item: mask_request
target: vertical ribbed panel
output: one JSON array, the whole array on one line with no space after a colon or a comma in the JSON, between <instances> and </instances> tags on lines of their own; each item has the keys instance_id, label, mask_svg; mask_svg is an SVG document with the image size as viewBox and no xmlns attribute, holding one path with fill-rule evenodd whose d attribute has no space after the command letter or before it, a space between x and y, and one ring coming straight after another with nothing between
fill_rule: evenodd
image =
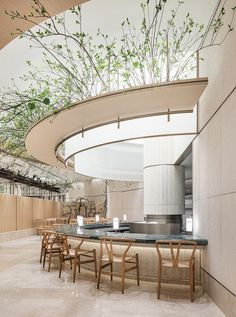
<instances>
[{"instance_id":1,"label":"vertical ribbed panel","mask_svg":"<svg viewBox=\"0 0 236 317\"><path fill-rule=\"evenodd\" d=\"M150 214L163 215L175 215L184 213L184 167L180 166L170 165L162 165L158 166L149 167L144 169L144 215Z\"/></svg>"},{"instance_id":2,"label":"vertical ribbed panel","mask_svg":"<svg viewBox=\"0 0 236 317\"><path fill-rule=\"evenodd\" d=\"M180 215L184 213L185 176L185 171L183 166L174 165L176 158L177 149L185 148L186 139L182 137L165 137L161 138L152 138L144 141L144 215Z\"/></svg>"}]
</instances>

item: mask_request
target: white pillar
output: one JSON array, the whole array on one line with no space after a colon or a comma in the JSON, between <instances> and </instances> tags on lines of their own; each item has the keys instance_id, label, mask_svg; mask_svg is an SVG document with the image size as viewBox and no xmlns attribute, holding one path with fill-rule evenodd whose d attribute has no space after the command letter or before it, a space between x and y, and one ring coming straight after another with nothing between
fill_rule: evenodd
<instances>
[{"instance_id":1,"label":"white pillar","mask_svg":"<svg viewBox=\"0 0 236 317\"><path fill-rule=\"evenodd\" d=\"M184 213L185 180L184 167L176 165L174 163L176 159L176 154L184 143L182 138L176 137L161 137L159 138L152 138L144 141L144 215L180 215Z\"/></svg>"}]
</instances>

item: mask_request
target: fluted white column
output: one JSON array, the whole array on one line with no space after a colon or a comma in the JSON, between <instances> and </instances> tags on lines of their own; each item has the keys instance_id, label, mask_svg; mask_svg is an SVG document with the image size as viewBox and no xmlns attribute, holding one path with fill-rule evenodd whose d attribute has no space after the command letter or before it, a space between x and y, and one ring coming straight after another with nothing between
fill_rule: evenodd
<instances>
[{"instance_id":1,"label":"fluted white column","mask_svg":"<svg viewBox=\"0 0 236 317\"><path fill-rule=\"evenodd\" d=\"M184 167L180 166L174 164L176 157L175 152L183 143L183 139L176 137L164 137L162 138L152 138L144 141L144 215L181 215L184 211L185 180Z\"/></svg>"}]
</instances>

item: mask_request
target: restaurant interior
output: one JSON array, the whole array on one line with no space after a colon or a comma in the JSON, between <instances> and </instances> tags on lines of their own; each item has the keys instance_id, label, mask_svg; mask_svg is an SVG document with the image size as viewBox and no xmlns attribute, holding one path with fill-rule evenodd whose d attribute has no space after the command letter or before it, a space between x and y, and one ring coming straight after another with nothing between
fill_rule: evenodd
<instances>
[{"instance_id":1,"label":"restaurant interior","mask_svg":"<svg viewBox=\"0 0 236 317\"><path fill-rule=\"evenodd\" d=\"M0 7L0 231L0 317L86 316L187 317L236 317L236 163L236 37L235 0L142 0L138 1L90 0L0 0Z\"/></svg>"}]
</instances>

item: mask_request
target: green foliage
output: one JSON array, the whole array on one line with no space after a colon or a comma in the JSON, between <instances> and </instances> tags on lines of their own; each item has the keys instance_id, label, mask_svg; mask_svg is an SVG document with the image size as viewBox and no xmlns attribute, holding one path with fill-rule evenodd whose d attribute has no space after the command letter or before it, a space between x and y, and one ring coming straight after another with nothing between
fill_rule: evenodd
<instances>
[{"instance_id":1,"label":"green foliage","mask_svg":"<svg viewBox=\"0 0 236 317\"><path fill-rule=\"evenodd\" d=\"M184 1L178 1L176 7L166 11L167 0L147 0L141 2L142 18L140 22L140 27L136 29L127 17L121 24L121 37L117 39L111 38L98 29L95 42L91 35L83 31L82 18L82 11L79 6L71 9L70 19L74 18L77 29L72 33L67 29L66 22L63 15L52 17L39 0L34 0L31 13L27 16L17 11L6 12L13 19L18 19L32 23L32 26L37 24L37 19L43 17L47 19L45 23L24 33L18 30L20 36L29 39L32 46L41 47L44 61L44 67L39 69L33 65L32 61L26 61L30 71L21 78L28 86L26 90L19 89L16 84L2 92L0 99L0 107L1 111L0 124L1 133L0 140L2 148L17 155L25 154L24 141L24 136L30 126L49 113L54 113L63 108L68 107L74 102L112 91L141 85L158 83L168 80L176 80L193 75L196 68L196 51L208 46L218 45L223 41L219 39L219 29L225 25L225 9L222 5L208 29L195 22L188 12L181 24L176 25L176 21ZM235 8L232 8L232 18L228 25L224 38L231 32ZM167 22L163 22L163 15L167 15Z\"/></svg>"},{"instance_id":2,"label":"green foliage","mask_svg":"<svg viewBox=\"0 0 236 317\"><path fill-rule=\"evenodd\" d=\"M43 100L43 102L45 105L49 105L50 103L50 99L47 97L46 96Z\"/></svg>"}]
</instances>

